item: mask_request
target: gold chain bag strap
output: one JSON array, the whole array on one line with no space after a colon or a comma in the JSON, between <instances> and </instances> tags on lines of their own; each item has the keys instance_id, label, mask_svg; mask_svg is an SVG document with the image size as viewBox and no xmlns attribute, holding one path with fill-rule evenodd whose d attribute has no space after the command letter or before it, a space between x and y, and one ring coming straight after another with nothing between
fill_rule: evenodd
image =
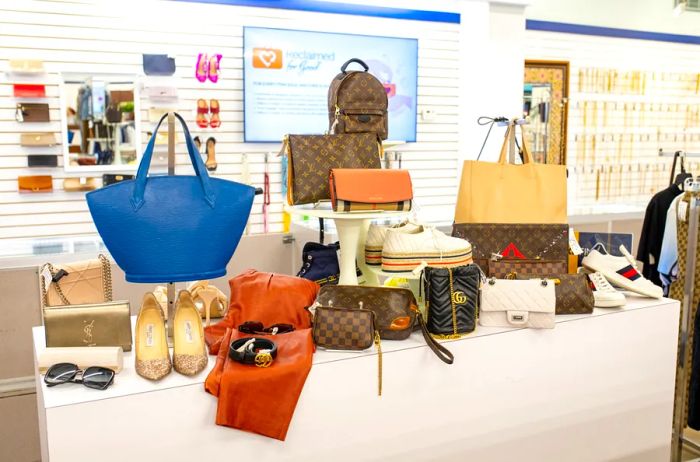
<instances>
[{"instance_id":1,"label":"gold chain bag strap","mask_svg":"<svg viewBox=\"0 0 700 462\"><path fill-rule=\"evenodd\" d=\"M48 263L43 266L40 278L44 307L68 305L94 304L112 301L112 286L111 265L106 256L100 254L97 259L58 265Z\"/></svg>"}]
</instances>

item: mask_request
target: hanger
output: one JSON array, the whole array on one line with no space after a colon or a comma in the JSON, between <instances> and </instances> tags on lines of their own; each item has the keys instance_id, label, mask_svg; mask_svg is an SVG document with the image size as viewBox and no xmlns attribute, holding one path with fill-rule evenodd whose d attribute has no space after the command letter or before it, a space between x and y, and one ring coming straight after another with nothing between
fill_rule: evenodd
<instances>
[{"instance_id":1,"label":"hanger","mask_svg":"<svg viewBox=\"0 0 700 462\"><path fill-rule=\"evenodd\" d=\"M677 174L670 184L675 184L681 188L681 190L685 190L685 181L689 178L693 178L692 174L686 172L684 164L684 160L685 156L682 151L676 151L674 154L674 158L671 175L673 175L675 171L675 167L677 159L680 158L680 173Z\"/></svg>"}]
</instances>

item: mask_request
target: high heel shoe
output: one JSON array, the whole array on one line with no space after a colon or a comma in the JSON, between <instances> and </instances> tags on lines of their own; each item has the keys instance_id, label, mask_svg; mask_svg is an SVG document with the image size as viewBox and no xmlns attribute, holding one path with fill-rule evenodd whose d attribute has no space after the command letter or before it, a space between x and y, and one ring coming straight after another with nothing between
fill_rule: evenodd
<instances>
[{"instance_id":1,"label":"high heel shoe","mask_svg":"<svg viewBox=\"0 0 700 462\"><path fill-rule=\"evenodd\" d=\"M209 124L208 116L210 109L205 99L197 99L197 107L196 122L199 128L206 128Z\"/></svg>"},{"instance_id":2,"label":"high heel shoe","mask_svg":"<svg viewBox=\"0 0 700 462\"><path fill-rule=\"evenodd\" d=\"M216 161L215 154L216 139L212 137L209 137L206 142L206 150L207 158L205 163L207 170L211 171L215 171L218 165Z\"/></svg>"},{"instance_id":3,"label":"high heel shoe","mask_svg":"<svg viewBox=\"0 0 700 462\"><path fill-rule=\"evenodd\" d=\"M135 327L135 370L141 376L150 380L160 380L171 372L172 367L167 342L167 336L162 309L153 293L145 293Z\"/></svg>"},{"instance_id":4,"label":"high heel shoe","mask_svg":"<svg viewBox=\"0 0 700 462\"><path fill-rule=\"evenodd\" d=\"M190 376L198 374L206 367L208 360L201 319L200 315L194 303L190 292L186 290L181 290L178 295L174 320L173 343L173 367L179 373Z\"/></svg>"},{"instance_id":5,"label":"high heel shoe","mask_svg":"<svg viewBox=\"0 0 700 462\"><path fill-rule=\"evenodd\" d=\"M204 83L207 79L208 70L210 66L209 61L207 54L199 53L196 66L195 73L197 80Z\"/></svg>"},{"instance_id":6,"label":"high heel shoe","mask_svg":"<svg viewBox=\"0 0 700 462\"><path fill-rule=\"evenodd\" d=\"M216 54L211 56L208 63L208 76L209 80L213 83L217 83L220 73L220 63L222 56L221 54Z\"/></svg>"},{"instance_id":7,"label":"high heel shoe","mask_svg":"<svg viewBox=\"0 0 700 462\"><path fill-rule=\"evenodd\" d=\"M220 111L220 105L218 99L211 99L209 105L210 110L211 114L210 123L211 128L217 128L221 126Z\"/></svg>"},{"instance_id":8,"label":"high heel shoe","mask_svg":"<svg viewBox=\"0 0 700 462\"><path fill-rule=\"evenodd\" d=\"M227 304L227 297L222 291L205 280L193 282L188 288L196 306L200 313L200 316L205 319L205 325L209 327L211 318L220 318L225 315Z\"/></svg>"}]
</instances>

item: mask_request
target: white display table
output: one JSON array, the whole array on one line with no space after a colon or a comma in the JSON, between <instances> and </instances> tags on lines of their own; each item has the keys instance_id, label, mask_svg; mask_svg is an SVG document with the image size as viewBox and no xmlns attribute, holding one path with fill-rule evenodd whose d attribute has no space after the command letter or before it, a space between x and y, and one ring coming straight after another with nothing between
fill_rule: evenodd
<instances>
[{"instance_id":1,"label":"white display table","mask_svg":"<svg viewBox=\"0 0 700 462\"><path fill-rule=\"evenodd\" d=\"M376 397L377 363L374 352L349 353L317 351L285 442L214 425L217 400L202 389L206 372L192 379L173 373L156 384L135 375L132 352L125 354L125 368L107 391L91 390L74 383L48 389L37 375L37 395L44 462L74 461L82 455L99 455L99 461L196 461L200 460L293 461L427 461L444 460L561 462L617 460L658 461L669 460L679 313L679 302L666 299L657 301L630 297L627 308L615 310L596 309L592 315L558 316L555 330L481 328L466 338L447 343L456 358L452 366L440 362L425 344L419 333L404 341L384 342L384 396ZM43 327L33 331L35 354L44 347Z\"/></svg>"},{"instance_id":2,"label":"white display table","mask_svg":"<svg viewBox=\"0 0 700 462\"><path fill-rule=\"evenodd\" d=\"M356 263L365 277L366 284L372 286L379 285L376 275L368 270L364 257L364 245L370 222L375 219L404 217L410 214L410 211L400 212L335 212L330 208L330 204L322 204L318 206L310 205L292 206L286 204L284 209L287 213L334 220L336 225L341 249L339 262L340 270L339 285L359 285L356 270Z\"/></svg>"}]
</instances>

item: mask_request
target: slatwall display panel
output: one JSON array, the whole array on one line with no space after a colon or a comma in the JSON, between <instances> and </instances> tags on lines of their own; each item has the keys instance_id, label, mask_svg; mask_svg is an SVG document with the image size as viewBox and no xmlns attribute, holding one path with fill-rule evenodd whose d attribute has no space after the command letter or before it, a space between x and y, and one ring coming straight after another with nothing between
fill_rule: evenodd
<instances>
[{"instance_id":1,"label":"slatwall display panel","mask_svg":"<svg viewBox=\"0 0 700 462\"><path fill-rule=\"evenodd\" d=\"M644 208L654 193L668 186L671 174L672 158L659 156L659 150L700 153L700 46L663 42L590 36L527 30L526 35L526 58L531 59L565 60L570 62L570 81L567 150L567 163L569 167L569 192L570 214L595 213L605 211L623 211ZM687 158L686 168L696 175L700 174L700 163L697 158Z\"/></svg>"},{"instance_id":2,"label":"slatwall display panel","mask_svg":"<svg viewBox=\"0 0 700 462\"><path fill-rule=\"evenodd\" d=\"M44 127L60 138L59 73L131 74L137 76L139 86L172 85L178 87L178 101L171 104L155 104L141 93L141 141L144 147L154 123L149 121L149 107L174 108L185 118L192 133L204 141L211 136L216 139L217 176L234 180L248 179L252 185L262 187L265 172L269 172L271 197L268 220L268 232L283 231L283 199L281 192L280 144L243 143L243 26L251 26L419 38L418 141L394 148L401 156L401 166L411 171L421 218L433 222L451 222L457 187L458 141L459 25L208 4L144 0L137 9L117 6L114 2L91 0L54 1L24 0L20 2L0 2L0 70L7 70L9 58L43 59L47 74L32 78L47 84L47 98L41 100L49 103L52 122ZM81 175L64 173L63 168L27 169L27 154L36 152L61 154L61 147L28 149L19 146L19 132L35 130L15 122L11 83L17 78L8 74L0 82L0 246L18 246L28 238L95 234L95 229L87 210L83 194L62 191L62 178ZM164 53L176 58L177 70L173 77L150 77L142 74L142 53ZM197 53L222 53L221 76L218 83L200 83L194 76ZM195 124L196 102L199 98L220 100L222 125L217 129L201 129ZM54 176L54 193L18 194L16 184L17 175L46 173ZM248 232L263 233L262 196L255 199ZM177 174L193 172L180 135L177 150ZM158 145L151 170L165 172L166 146ZM420 112L431 109L436 115L428 121L421 120ZM85 172L82 176L100 176Z\"/></svg>"}]
</instances>

